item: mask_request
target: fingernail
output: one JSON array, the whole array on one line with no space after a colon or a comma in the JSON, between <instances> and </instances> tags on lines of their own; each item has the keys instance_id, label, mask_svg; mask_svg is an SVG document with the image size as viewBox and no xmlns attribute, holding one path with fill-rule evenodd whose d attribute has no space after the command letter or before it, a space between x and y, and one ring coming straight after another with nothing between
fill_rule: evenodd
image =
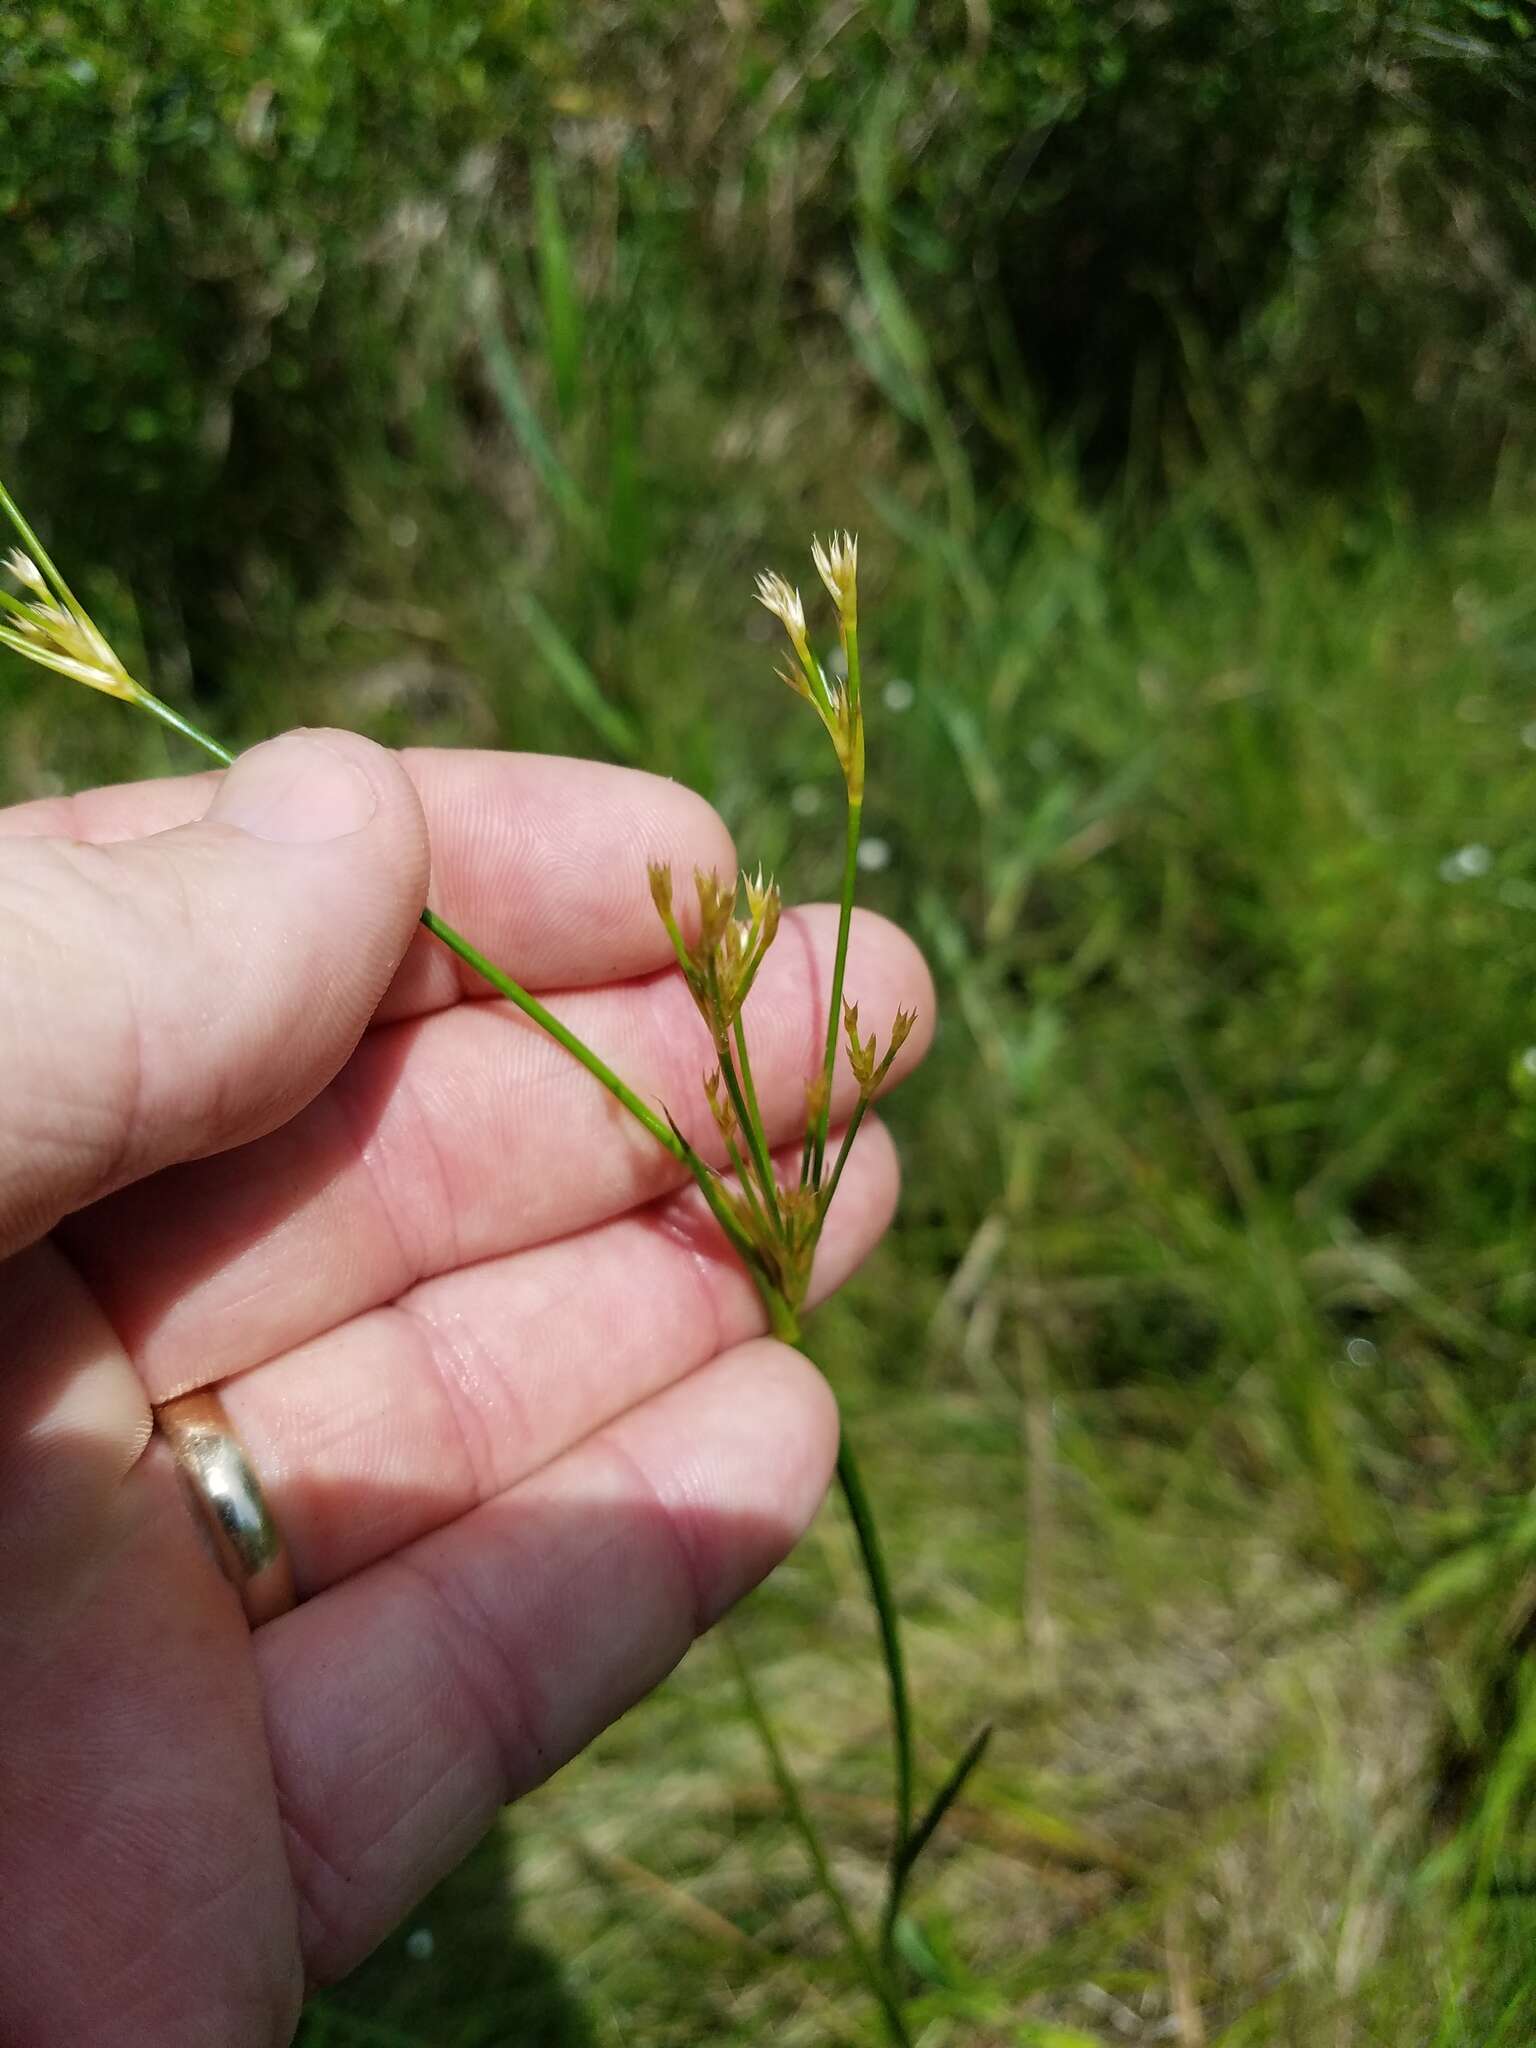
<instances>
[{"instance_id":1,"label":"fingernail","mask_svg":"<svg viewBox=\"0 0 1536 2048\"><path fill-rule=\"evenodd\" d=\"M237 760L227 774L208 813L210 819L237 826L257 838L284 844L316 844L341 838L364 827L376 812L378 796L360 766L314 734L294 733L257 746Z\"/></svg>"}]
</instances>

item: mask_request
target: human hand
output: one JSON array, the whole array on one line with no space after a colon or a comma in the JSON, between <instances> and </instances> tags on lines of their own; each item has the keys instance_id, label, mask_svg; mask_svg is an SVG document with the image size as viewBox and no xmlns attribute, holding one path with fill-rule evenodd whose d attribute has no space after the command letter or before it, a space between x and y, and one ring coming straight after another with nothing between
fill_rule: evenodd
<instances>
[{"instance_id":1,"label":"human hand","mask_svg":"<svg viewBox=\"0 0 1536 2048\"><path fill-rule=\"evenodd\" d=\"M762 1338L757 1297L678 1167L563 1053L417 929L431 854L433 903L520 976L713 1156L698 1083L708 1046L648 897L646 859L731 870L731 842L705 803L669 781L574 761L420 751L398 759L349 734L280 739L230 770L0 811L0 1901L0 2038L12 2048L262 2048L289 2040L305 1985L345 1973L478 1838L502 1803L540 1782L663 1676L692 1639L779 1560L817 1509L835 1455L836 1413L822 1381L800 1356ZM150 1405L217 1384L291 1551L302 1604L253 1632L201 1539ZM819 1055L835 913L795 914L761 974L749 1018L765 1121L797 1160L805 1078ZM816 1293L838 1284L881 1234L895 1201L895 1155L872 1119L855 1147L818 1256ZM876 1016L916 1005L920 1021L897 1072L919 1057L933 1003L920 959L892 926L857 918L848 984Z\"/></svg>"}]
</instances>

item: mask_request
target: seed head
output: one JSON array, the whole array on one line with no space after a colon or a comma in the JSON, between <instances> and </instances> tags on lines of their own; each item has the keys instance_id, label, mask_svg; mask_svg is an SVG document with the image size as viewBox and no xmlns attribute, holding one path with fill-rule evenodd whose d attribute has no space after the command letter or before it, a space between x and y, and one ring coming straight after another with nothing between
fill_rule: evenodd
<instances>
[{"instance_id":1,"label":"seed head","mask_svg":"<svg viewBox=\"0 0 1536 2048\"><path fill-rule=\"evenodd\" d=\"M798 589L792 589L784 578L774 572L763 572L757 577L756 592L759 601L768 611L779 619L792 639L797 642L804 637L806 629L803 606Z\"/></svg>"},{"instance_id":2,"label":"seed head","mask_svg":"<svg viewBox=\"0 0 1536 2048\"><path fill-rule=\"evenodd\" d=\"M813 658L809 649L804 611L800 593L775 572L763 572L757 577L756 592L759 602L782 623L801 663L808 672L812 669Z\"/></svg>"},{"instance_id":3,"label":"seed head","mask_svg":"<svg viewBox=\"0 0 1536 2048\"><path fill-rule=\"evenodd\" d=\"M101 634L84 614L55 604L39 602L18 605L0 612L0 643L45 667L126 702L138 702L141 693Z\"/></svg>"},{"instance_id":4,"label":"seed head","mask_svg":"<svg viewBox=\"0 0 1536 2048\"><path fill-rule=\"evenodd\" d=\"M4 568L17 582L40 598L47 600L52 595L41 571L31 557L18 548L13 547L6 558Z\"/></svg>"},{"instance_id":5,"label":"seed head","mask_svg":"<svg viewBox=\"0 0 1536 2048\"><path fill-rule=\"evenodd\" d=\"M862 1093L868 1094L873 1088L875 1081L875 1038L872 1032L866 1040L861 1041L859 1034L859 1009L857 1003L851 1004L845 1000L843 1006L843 1021L851 1066Z\"/></svg>"},{"instance_id":6,"label":"seed head","mask_svg":"<svg viewBox=\"0 0 1536 2048\"><path fill-rule=\"evenodd\" d=\"M717 947L731 923L737 893L734 878L728 885L715 873L696 869L694 877L700 912L700 934L697 949L699 956L707 955Z\"/></svg>"},{"instance_id":7,"label":"seed head","mask_svg":"<svg viewBox=\"0 0 1536 2048\"><path fill-rule=\"evenodd\" d=\"M888 1066L907 1039L916 1021L916 1010L909 1012L898 1009L892 1027L890 1040L885 1063Z\"/></svg>"},{"instance_id":8,"label":"seed head","mask_svg":"<svg viewBox=\"0 0 1536 2048\"><path fill-rule=\"evenodd\" d=\"M55 672L131 703L143 696L99 630L68 591L45 556L46 571L30 553L13 546L1 566L30 596L24 601L0 592L0 644ZM0 486L0 504L26 539L31 537L12 502Z\"/></svg>"},{"instance_id":9,"label":"seed head","mask_svg":"<svg viewBox=\"0 0 1536 2048\"><path fill-rule=\"evenodd\" d=\"M758 950L765 951L776 936L782 911L781 893L776 882L771 876L765 880L760 866L755 876L742 875L748 910L749 938Z\"/></svg>"},{"instance_id":10,"label":"seed head","mask_svg":"<svg viewBox=\"0 0 1536 2048\"><path fill-rule=\"evenodd\" d=\"M663 862L648 863L648 874L651 894L658 913L664 921L672 919L673 913L673 881L671 867Z\"/></svg>"},{"instance_id":11,"label":"seed head","mask_svg":"<svg viewBox=\"0 0 1536 2048\"><path fill-rule=\"evenodd\" d=\"M844 1000L843 1019L851 1067L863 1095L871 1095L885 1079L902 1045L906 1042L916 1020L916 1012L897 1010L886 1052L876 1061L876 1039L873 1033L861 1040L859 1033L859 1008Z\"/></svg>"},{"instance_id":12,"label":"seed head","mask_svg":"<svg viewBox=\"0 0 1536 2048\"><path fill-rule=\"evenodd\" d=\"M857 556L857 537L846 531L839 535L834 533L824 543L820 538L813 540L813 562L824 584L837 606L841 617L846 623L854 617L856 610Z\"/></svg>"}]
</instances>

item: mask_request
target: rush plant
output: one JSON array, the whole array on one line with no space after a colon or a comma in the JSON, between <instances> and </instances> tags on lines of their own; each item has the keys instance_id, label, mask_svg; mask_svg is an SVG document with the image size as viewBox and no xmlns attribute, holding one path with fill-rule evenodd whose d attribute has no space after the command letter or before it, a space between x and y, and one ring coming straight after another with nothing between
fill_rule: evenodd
<instances>
[{"instance_id":1,"label":"rush plant","mask_svg":"<svg viewBox=\"0 0 1536 2048\"><path fill-rule=\"evenodd\" d=\"M729 1167L721 1172L705 1160L664 1107L659 1114L533 995L428 907L420 915L425 928L563 1047L688 1171L757 1288L774 1334L803 1351L802 1316L818 1241L861 1123L916 1019L898 1010L885 1038L861 1030L859 1006L844 993L865 785L865 726L858 625L857 540L847 533L813 544L814 565L835 609L842 659L834 676L813 651L800 592L775 573L758 578L757 598L784 626L791 657L778 674L815 711L831 742L846 789L846 831L838 926L823 1053L805 1088L805 1119L798 1171L781 1177L769 1148L754 1081L743 1011L779 927L782 896L773 878L695 872L691 938L677 909L675 877L664 864L649 868L650 892L714 1051L702 1085ZM913 1728L898 1614L877 1523L852 1445L843 1432L837 1471L873 1604L889 1693L894 1755L894 1819L878 1940L865 1938L839 1885L737 1645L730 1643L748 1710L815 1872L893 2042L909 2045L896 1958L896 1936L913 1867L984 1752L989 1730L981 1730L920 1815L916 1809ZM0 589L0 643L28 660L145 711L228 766L231 752L131 676L72 591L2 484L0 504L20 538L5 564L18 592ZM829 1146L832 1087L841 1040L858 1089L856 1103L835 1156Z\"/></svg>"}]
</instances>

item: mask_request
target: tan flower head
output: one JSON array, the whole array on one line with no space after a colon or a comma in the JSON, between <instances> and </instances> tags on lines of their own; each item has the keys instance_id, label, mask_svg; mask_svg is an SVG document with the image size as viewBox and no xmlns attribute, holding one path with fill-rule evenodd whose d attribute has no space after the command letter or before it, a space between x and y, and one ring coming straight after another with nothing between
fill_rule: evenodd
<instances>
[{"instance_id":1,"label":"tan flower head","mask_svg":"<svg viewBox=\"0 0 1536 2048\"><path fill-rule=\"evenodd\" d=\"M791 587L784 578L773 572L763 572L757 577L756 592L759 602L783 623L793 640L803 637L806 629L803 606L799 591Z\"/></svg>"},{"instance_id":2,"label":"tan flower head","mask_svg":"<svg viewBox=\"0 0 1536 2048\"><path fill-rule=\"evenodd\" d=\"M734 1136L737 1126L735 1110L724 1087L721 1070L717 1067L705 1076L704 1086L714 1120L722 1136L728 1143Z\"/></svg>"},{"instance_id":3,"label":"tan flower head","mask_svg":"<svg viewBox=\"0 0 1536 2048\"><path fill-rule=\"evenodd\" d=\"M780 576L773 572L763 572L757 577L756 592L759 602L782 623L799 659L809 672L812 667L803 604L798 589L794 589Z\"/></svg>"},{"instance_id":4,"label":"tan flower head","mask_svg":"<svg viewBox=\"0 0 1536 2048\"><path fill-rule=\"evenodd\" d=\"M5 559L4 568L17 582L40 598L48 599L51 594L41 571L31 557L18 548L13 547Z\"/></svg>"},{"instance_id":5,"label":"tan flower head","mask_svg":"<svg viewBox=\"0 0 1536 2048\"><path fill-rule=\"evenodd\" d=\"M841 535L835 533L824 542L819 538L814 540L812 550L814 564L825 586L845 620L853 615L856 605L857 561L858 538L845 530Z\"/></svg>"},{"instance_id":6,"label":"tan flower head","mask_svg":"<svg viewBox=\"0 0 1536 2048\"><path fill-rule=\"evenodd\" d=\"M127 702L139 701L141 694L108 644L86 616L56 605L28 603L0 612L0 644L62 675Z\"/></svg>"},{"instance_id":7,"label":"tan flower head","mask_svg":"<svg viewBox=\"0 0 1536 2048\"><path fill-rule=\"evenodd\" d=\"M0 644L46 668L127 702L144 701L143 693L127 674L117 656L66 585L4 488L0 485L0 508L27 544L27 548L12 547L1 566L30 596L21 600L0 588Z\"/></svg>"},{"instance_id":8,"label":"tan flower head","mask_svg":"<svg viewBox=\"0 0 1536 2048\"><path fill-rule=\"evenodd\" d=\"M716 872L695 869L694 879L700 914L700 933L697 950L700 956L708 955L718 947L732 921L738 887L733 876L728 883L723 881Z\"/></svg>"}]
</instances>

